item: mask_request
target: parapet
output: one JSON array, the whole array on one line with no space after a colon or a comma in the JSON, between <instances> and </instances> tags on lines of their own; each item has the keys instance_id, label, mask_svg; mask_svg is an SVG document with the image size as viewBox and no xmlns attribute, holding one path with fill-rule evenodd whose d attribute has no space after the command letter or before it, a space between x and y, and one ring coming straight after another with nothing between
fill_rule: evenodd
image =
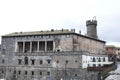
<instances>
[{"instance_id":1,"label":"parapet","mask_svg":"<svg viewBox=\"0 0 120 80\"><path fill-rule=\"evenodd\" d=\"M97 27L97 20L87 20L86 22L86 26L91 25L96 25Z\"/></svg>"}]
</instances>

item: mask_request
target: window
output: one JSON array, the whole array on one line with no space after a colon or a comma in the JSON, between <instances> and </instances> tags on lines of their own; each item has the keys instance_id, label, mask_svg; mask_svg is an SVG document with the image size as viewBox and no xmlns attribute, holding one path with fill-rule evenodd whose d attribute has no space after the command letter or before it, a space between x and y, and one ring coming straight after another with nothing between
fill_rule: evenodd
<instances>
[{"instance_id":1,"label":"window","mask_svg":"<svg viewBox=\"0 0 120 80\"><path fill-rule=\"evenodd\" d=\"M77 63L77 60L75 60L75 63Z\"/></svg>"},{"instance_id":2,"label":"window","mask_svg":"<svg viewBox=\"0 0 120 80\"><path fill-rule=\"evenodd\" d=\"M45 51L45 41L41 41L40 43L39 41L39 51Z\"/></svg>"},{"instance_id":3,"label":"window","mask_svg":"<svg viewBox=\"0 0 120 80\"><path fill-rule=\"evenodd\" d=\"M18 65L21 65L22 64L22 60L20 59L18 59Z\"/></svg>"},{"instance_id":4,"label":"window","mask_svg":"<svg viewBox=\"0 0 120 80\"><path fill-rule=\"evenodd\" d=\"M50 76L50 72L47 72L47 75Z\"/></svg>"},{"instance_id":5,"label":"window","mask_svg":"<svg viewBox=\"0 0 120 80\"><path fill-rule=\"evenodd\" d=\"M57 52L60 52L60 49L58 49Z\"/></svg>"},{"instance_id":6,"label":"window","mask_svg":"<svg viewBox=\"0 0 120 80\"><path fill-rule=\"evenodd\" d=\"M4 73L3 69L1 72Z\"/></svg>"},{"instance_id":7,"label":"window","mask_svg":"<svg viewBox=\"0 0 120 80\"><path fill-rule=\"evenodd\" d=\"M89 63L88 66L89 67L90 67Z\"/></svg>"},{"instance_id":8,"label":"window","mask_svg":"<svg viewBox=\"0 0 120 80\"><path fill-rule=\"evenodd\" d=\"M31 71L31 74L34 75L34 71Z\"/></svg>"},{"instance_id":9,"label":"window","mask_svg":"<svg viewBox=\"0 0 120 80\"><path fill-rule=\"evenodd\" d=\"M16 70L14 70L14 74L16 74Z\"/></svg>"},{"instance_id":10,"label":"window","mask_svg":"<svg viewBox=\"0 0 120 80\"><path fill-rule=\"evenodd\" d=\"M95 63L94 65L93 63L93 67L96 67Z\"/></svg>"},{"instance_id":11,"label":"window","mask_svg":"<svg viewBox=\"0 0 120 80\"><path fill-rule=\"evenodd\" d=\"M35 59L31 60L31 65L34 65L35 64L35 60L33 60Z\"/></svg>"},{"instance_id":12,"label":"window","mask_svg":"<svg viewBox=\"0 0 120 80\"><path fill-rule=\"evenodd\" d=\"M19 76L21 73L21 71L18 71Z\"/></svg>"},{"instance_id":13,"label":"window","mask_svg":"<svg viewBox=\"0 0 120 80\"><path fill-rule=\"evenodd\" d=\"M101 67L101 64L98 64L99 67Z\"/></svg>"},{"instance_id":14,"label":"window","mask_svg":"<svg viewBox=\"0 0 120 80\"><path fill-rule=\"evenodd\" d=\"M68 64L68 60L66 60L66 64Z\"/></svg>"},{"instance_id":15,"label":"window","mask_svg":"<svg viewBox=\"0 0 120 80\"><path fill-rule=\"evenodd\" d=\"M51 60L49 59L47 61L49 65L51 62Z\"/></svg>"},{"instance_id":16,"label":"window","mask_svg":"<svg viewBox=\"0 0 120 80\"><path fill-rule=\"evenodd\" d=\"M43 64L43 62L44 61L40 60L40 64Z\"/></svg>"},{"instance_id":17,"label":"window","mask_svg":"<svg viewBox=\"0 0 120 80\"><path fill-rule=\"evenodd\" d=\"M2 49L2 54L5 55L5 49Z\"/></svg>"},{"instance_id":18,"label":"window","mask_svg":"<svg viewBox=\"0 0 120 80\"><path fill-rule=\"evenodd\" d=\"M57 62L58 63L59 63L58 59Z\"/></svg>"},{"instance_id":19,"label":"window","mask_svg":"<svg viewBox=\"0 0 120 80\"><path fill-rule=\"evenodd\" d=\"M68 76L68 73L66 71L65 76Z\"/></svg>"},{"instance_id":20,"label":"window","mask_svg":"<svg viewBox=\"0 0 120 80\"><path fill-rule=\"evenodd\" d=\"M64 35L68 38L71 36L69 35Z\"/></svg>"},{"instance_id":21,"label":"window","mask_svg":"<svg viewBox=\"0 0 120 80\"><path fill-rule=\"evenodd\" d=\"M25 75L27 75L27 71L25 71Z\"/></svg>"},{"instance_id":22,"label":"window","mask_svg":"<svg viewBox=\"0 0 120 80\"><path fill-rule=\"evenodd\" d=\"M40 70L40 75L42 75L42 72Z\"/></svg>"},{"instance_id":23,"label":"window","mask_svg":"<svg viewBox=\"0 0 120 80\"><path fill-rule=\"evenodd\" d=\"M98 62L101 62L101 60L102 59L98 58Z\"/></svg>"},{"instance_id":24,"label":"window","mask_svg":"<svg viewBox=\"0 0 120 80\"><path fill-rule=\"evenodd\" d=\"M4 58L3 60L2 58L2 64L6 63L5 62Z\"/></svg>"},{"instance_id":25,"label":"window","mask_svg":"<svg viewBox=\"0 0 120 80\"><path fill-rule=\"evenodd\" d=\"M17 51L19 52L23 52L23 42L18 42L17 45L17 49L18 47Z\"/></svg>"},{"instance_id":26,"label":"window","mask_svg":"<svg viewBox=\"0 0 120 80\"><path fill-rule=\"evenodd\" d=\"M24 50L25 53L30 52L30 42L25 42L25 52Z\"/></svg>"},{"instance_id":27,"label":"window","mask_svg":"<svg viewBox=\"0 0 120 80\"><path fill-rule=\"evenodd\" d=\"M32 42L32 52L37 52L37 50L38 42L34 41L36 42Z\"/></svg>"},{"instance_id":28,"label":"window","mask_svg":"<svg viewBox=\"0 0 120 80\"><path fill-rule=\"evenodd\" d=\"M93 58L93 62L96 62L95 58Z\"/></svg>"},{"instance_id":29,"label":"window","mask_svg":"<svg viewBox=\"0 0 120 80\"><path fill-rule=\"evenodd\" d=\"M25 61L25 65L28 65L28 57L25 57L24 60Z\"/></svg>"},{"instance_id":30,"label":"window","mask_svg":"<svg viewBox=\"0 0 120 80\"><path fill-rule=\"evenodd\" d=\"M77 74L74 75L77 76Z\"/></svg>"},{"instance_id":31,"label":"window","mask_svg":"<svg viewBox=\"0 0 120 80\"><path fill-rule=\"evenodd\" d=\"M53 51L53 41L47 41L47 51Z\"/></svg>"},{"instance_id":32,"label":"window","mask_svg":"<svg viewBox=\"0 0 120 80\"><path fill-rule=\"evenodd\" d=\"M103 58L103 62L105 62L105 58Z\"/></svg>"}]
</instances>

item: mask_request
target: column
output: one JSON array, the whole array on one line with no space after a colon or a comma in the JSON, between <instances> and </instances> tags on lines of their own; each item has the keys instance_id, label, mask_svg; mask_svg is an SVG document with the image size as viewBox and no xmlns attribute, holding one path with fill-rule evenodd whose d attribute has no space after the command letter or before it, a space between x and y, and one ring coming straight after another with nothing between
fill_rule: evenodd
<instances>
[{"instance_id":1,"label":"column","mask_svg":"<svg viewBox=\"0 0 120 80\"><path fill-rule=\"evenodd\" d=\"M15 45L15 52L19 52L18 47L18 42L16 42Z\"/></svg>"},{"instance_id":2,"label":"column","mask_svg":"<svg viewBox=\"0 0 120 80\"><path fill-rule=\"evenodd\" d=\"M37 52L39 52L39 40L37 43Z\"/></svg>"},{"instance_id":3,"label":"column","mask_svg":"<svg viewBox=\"0 0 120 80\"><path fill-rule=\"evenodd\" d=\"M45 41L45 52L47 52L47 41Z\"/></svg>"},{"instance_id":4,"label":"column","mask_svg":"<svg viewBox=\"0 0 120 80\"><path fill-rule=\"evenodd\" d=\"M25 51L25 42L23 42L23 54Z\"/></svg>"},{"instance_id":5,"label":"column","mask_svg":"<svg viewBox=\"0 0 120 80\"><path fill-rule=\"evenodd\" d=\"M53 51L55 51L55 42L53 40Z\"/></svg>"},{"instance_id":6,"label":"column","mask_svg":"<svg viewBox=\"0 0 120 80\"><path fill-rule=\"evenodd\" d=\"M30 54L32 51L32 40L30 43Z\"/></svg>"}]
</instances>

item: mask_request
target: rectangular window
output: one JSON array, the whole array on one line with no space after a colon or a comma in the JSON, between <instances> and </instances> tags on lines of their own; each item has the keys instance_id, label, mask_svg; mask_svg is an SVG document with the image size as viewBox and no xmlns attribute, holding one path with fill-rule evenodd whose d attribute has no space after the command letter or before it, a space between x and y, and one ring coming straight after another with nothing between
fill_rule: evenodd
<instances>
[{"instance_id":1,"label":"rectangular window","mask_svg":"<svg viewBox=\"0 0 120 80\"><path fill-rule=\"evenodd\" d=\"M22 64L22 60L20 59L18 59L18 65L21 65Z\"/></svg>"},{"instance_id":2,"label":"rectangular window","mask_svg":"<svg viewBox=\"0 0 120 80\"><path fill-rule=\"evenodd\" d=\"M27 71L25 71L25 75L27 75Z\"/></svg>"},{"instance_id":3,"label":"rectangular window","mask_svg":"<svg viewBox=\"0 0 120 80\"><path fill-rule=\"evenodd\" d=\"M50 76L50 72L47 72L47 75Z\"/></svg>"},{"instance_id":4,"label":"rectangular window","mask_svg":"<svg viewBox=\"0 0 120 80\"><path fill-rule=\"evenodd\" d=\"M39 41L39 51L45 51L45 41L41 41L40 43Z\"/></svg>"},{"instance_id":5,"label":"rectangular window","mask_svg":"<svg viewBox=\"0 0 120 80\"><path fill-rule=\"evenodd\" d=\"M66 60L66 64L68 64L68 60Z\"/></svg>"},{"instance_id":6,"label":"rectangular window","mask_svg":"<svg viewBox=\"0 0 120 80\"><path fill-rule=\"evenodd\" d=\"M25 65L28 65L28 57L25 57L24 60L25 61Z\"/></svg>"},{"instance_id":7,"label":"rectangular window","mask_svg":"<svg viewBox=\"0 0 120 80\"><path fill-rule=\"evenodd\" d=\"M5 49L2 49L2 54L5 55L5 51L6 53Z\"/></svg>"},{"instance_id":8,"label":"rectangular window","mask_svg":"<svg viewBox=\"0 0 120 80\"><path fill-rule=\"evenodd\" d=\"M105 58L103 58L103 62L105 62Z\"/></svg>"},{"instance_id":9,"label":"rectangular window","mask_svg":"<svg viewBox=\"0 0 120 80\"><path fill-rule=\"evenodd\" d=\"M51 62L51 60L49 59L47 61L49 65Z\"/></svg>"},{"instance_id":10,"label":"rectangular window","mask_svg":"<svg viewBox=\"0 0 120 80\"><path fill-rule=\"evenodd\" d=\"M43 62L44 61L40 60L40 64L43 64Z\"/></svg>"},{"instance_id":11,"label":"rectangular window","mask_svg":"<svg viewBox=\"0 0 120 80\"><path fill-rule=\"evenodd\" d=\"M1 72L4 73L3 69Z\"/></svg>"},{"instance_id":12,"label":"rectangular window","mask_svg":"<svg viewBox=\"0 0 120 80\"><path fill-rule=\"evenodd\" d=\"M40 70L40 75L42 75L42 72Z\"/></svg>"},{"instance_id":13,"label":"rectangular window","mask_svg":"<svg viewBox=\"0 0 120 80\"><path fill-rule=\"evenodd\" d=\"M34 75L34 71L31 71L31 75Z\"/></svg>"},{"instance_id":14,"label":"rectangular window","mask_svg":"<svg viewBox=\"0 0 120 80\"><path fill-rule=\"evenodd\" d=\"M37 47L38 43L37 45L38 42L36 41L34 42L32 42L32 52L37 52Z\"/></svg>"},{"instance_id":15,"label":"rectangular window","mask_svg":"<svg viewBox=\"0 0 120 80\"><path fill-rule=\"evenodd\" d=\"M2 64L6 63L5 62L4 58L3 60L2 58Z\"/></svg>"},{"instance_id":16,"label":"rectangular window","mask_svg":"<svg viewBox=\"0 0 120 80\"><path fill-rule=\"evenodd\" d=\"M21 71L18 71L19 76L21 73Z\"/></svg>"},{"instance_id":17,"label":"rectangular window","mask_svg":"<svg viewBox=\"0 0 120 80\"><path fill-rule=\"evenodd\" d=\"M18 48L17 51L19 52L23 52L23 42L18 42L17 47Z\"/></svg>"},{"instance_id":18,"label":"rectangular window","mask_svg":"<svg viewBox=\"0 0 120 80\"><path fill-rule=\"evenodd\" d=\"M57 62L58 63L59 63L58 59Z\"/></svg>"},{"instance_id":19,"label":"rectangular window","mask_svg":"<svg viewBox=\"0 0 120 80\"><path fill-rule=\"evenodd\" d=\"M96 67L96 64L93 64L93 67Z\"/></svg>"},{"instance_id":20,"label":"rectangular window","mask_svg":"<svg viewBox=\"0 0 120 80\"><path fill-rule=\"evenodd\" d=\"M101 67L101 64L98 64L99 67Z\"/></svg>"},{"instance_id":21,"label":"rectangular window","mask_svg":"<svg viewBox=\"0 0 120 80\"><path fill-rule=\"evenodd\" d=\"M31 65L34 65L35 64L35 60L33 60L35 59L31 60Z\"/></svg>"},{"instance_id":22,"label":"rectangular window","mask_svg":"<svg viewBox=\"0 0 120 80\"><path fill-rule=\"evenodd\" d=\"M93 56L93 62L96 62L95 58Z\"/></svg>"},{"instance_id":23,"label":"rectangular window","mask_svg":"<svg viewBox=\"0 0 120 80\"><path fill-rule=\"evenodd\" d=\"M14 74L16 74L16 70L14 70Z\"/></svg>"},{"instance_id":24,"label":"rectangular window","mask_svg":"<svg viewBox=\"0 0 120 80\"><path fill-rule=\"evenodd\" d=\"M25 53L30 52L30 42L25 42L25 52L24 50Z\"/></svg>"},{"instance_id":25,"label":"rectangular window","mask_svg":"<svg viewBox=\"0 0 120 80\"><path fill-rule=\"evenodd\" d=\"M47 41L47 51L53 51L53 41Z\"/></svg>"}]
</instances>

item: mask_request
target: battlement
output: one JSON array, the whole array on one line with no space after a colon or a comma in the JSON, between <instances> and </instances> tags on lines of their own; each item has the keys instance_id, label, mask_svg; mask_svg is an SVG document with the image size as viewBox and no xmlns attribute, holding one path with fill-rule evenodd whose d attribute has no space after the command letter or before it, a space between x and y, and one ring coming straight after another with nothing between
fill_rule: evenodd
<instances>
[{"instance_id":1,"label":"battlement","mask_svg":"<svg viewBox=\"0 0 120 80\"><path fill-rule=\"evenodd\" d=\"M86 26L91 25L96 25L97 27L97 20L87 20L86 22Z\"/></svg>"}]
</instances>

